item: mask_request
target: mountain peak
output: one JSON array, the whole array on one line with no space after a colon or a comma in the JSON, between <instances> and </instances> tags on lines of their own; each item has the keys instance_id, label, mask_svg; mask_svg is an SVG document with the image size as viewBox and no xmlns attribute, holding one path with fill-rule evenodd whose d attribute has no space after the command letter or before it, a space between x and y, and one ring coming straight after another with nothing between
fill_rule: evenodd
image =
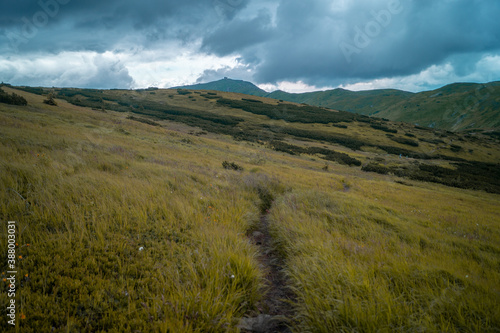
<instances>
[{"instance_id":1,"label":"mountain peak","mask_svg":"<svg viewBox=\"0 0 500 333\"><path fill-rule=\"evenodd\" d=\"M214 90L218 91L239 93L258 96L264 96L268 94L267 92L259 88L251 82L240 80L236 80L225 77L217 81L177 87L173 88L191 89L196 90Z\"/></svg>"}]
</instances>

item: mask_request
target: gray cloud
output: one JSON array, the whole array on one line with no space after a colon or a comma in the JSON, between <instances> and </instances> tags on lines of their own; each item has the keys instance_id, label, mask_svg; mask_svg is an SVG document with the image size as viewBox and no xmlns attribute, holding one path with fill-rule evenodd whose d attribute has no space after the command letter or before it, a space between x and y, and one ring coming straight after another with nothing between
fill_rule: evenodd
<instances>
[{"instance_id":1,"label":"gray cloud","mask_svg":"<svg viewBox=\"0 0 500 333\"><path fill-rule=\"evenodd\" d=\"M198 79L196 83L202 83L219 80L224 77L226 77L248 81L252 81L252 74L247 67L241 66L233 68L226 66L216 70L205 70L201 76Z\"/></svg>"},{"instance_id":2,"label":"gray cloud","mask_svg":"<svg viewBox=\"0 0 500 333\"><path fill-rule=\"evenodd\" d=\"M265 11L261 11L257 17L249 20L236 19L223 25L219 28L208 35L204 37L202 48L203 51L213 52L218 55L227 55L233 53L243 52L249 47L270 40L272 37L272 31L270 27L271 21L271 17L269 13Z\"/></svg>"},{"instance_id":3,"label":"gray cloud","mask_svg":"<svg viewBox=\"0 0 500 333\"><path fill-rule=\"evenodd\" d=\"M102 51L112 49L124 39L132 38L139 43L159 42L170 39L195 40L209 27L229 19L245 6L246 0L216 0L212 3L208 1L188 0L181 1L167 0L138 1L124 0L103 1L99 0L80 1L74 0L25 0L16 2L1 2L0 7L0 49L3 53L21 51L19 52L41 51L56 52L69 49Z\"/></svg>"},{"instance_id":4,"label":"gray cloud","mask_svg":"<svg viewBox=\"0 0 500 333\"><path fill-rule=\"evenodd\" d=\"M495 18L495 13L500 13L500 3L489 1L399 1L376 1L353 1L351 6L337 12L328 8L330 1L312 0L306 3L298 0L287 0L280 3L278 14L277 37L262 46L265 54L260 65L256 69L257 81L266 82L303 79L305 83L316 84L320 81L325 84L330 83L336 84L340 81L414 74L434 64L439 64L462 53L493 51L498 52L500 48L500 21ZM390 11L391 6L397 10Z\"/></svg>"},{"instance_id":5,"label":"gray cloud","mask_svg":"<svg viewBox=\"0 0 500 333\"><path fill-rule=\"evenodd\" d=\"M48 86L71 87L93 88L104 89L120 87L124 88L128 88L132 86L134 82L127 69L123 63L108 56L99 54L89 53L80 56L76 60L74 54L69 53L62 56L58 59L51 60L47 58L35 60L31 60L26 58L21 59L17 62L13 60L9 61L0 61L0 77L2 81L17 84L28 84L31 86ZM78 59L78 66L73 65Z\"/></svg>"},{"instance_id":6,"label":"gray cloud","mask_svg":"<svg viewBox=\"0 0 500 333\"><path fill-rule=\"evenodd\" d=\"M97 69L94 75L87 78L82 83L82 87L93 88L100 88L104 89L109 88L113 88L117 86L124 87L129 87L133 85L133 78L130 76L128 71L121 62L106 59L101 56L99 56L94 59L94 64Z\"/></svg>"},{"instance_id":7,"label":"gray cloud","mask_svg":"<svg viewBox=\"0 0 500 333\"><path fill-rule=\"evenodd\" d=\"M140 52L168 54L168 62L175 58L176 47L192 55L208 54L217 57L236 56L240 59L235 67L211 66L200 72L198 80L216 79L219 74L233 77L237 75L258 83L299 82L317 86L333 86L377 79L415 75L433 66L451 64L455 76L473 77L472 73L478 70L477 65L486 55L500 55L500 20L496 19L500 11L500 2L491 0L278 0L184 0L152 0L144 2L125 0L91 0L87 1L67 0L22 0L0 2L0 60L14 60L20 56L34 60L49 54L59 55L65 52L89 52L133 55L136 63ZM132 78L125 71L128 64L120 62L121 70L109 63L101 65L113 67L107 71L102 66L102 75L83 84L117 86L103 80L115 80L121 84L130 84ZM15 78L22 81L19 66ZM4 71L0 75L5 78L13 73Z\"/></svg>"}]
</instances>

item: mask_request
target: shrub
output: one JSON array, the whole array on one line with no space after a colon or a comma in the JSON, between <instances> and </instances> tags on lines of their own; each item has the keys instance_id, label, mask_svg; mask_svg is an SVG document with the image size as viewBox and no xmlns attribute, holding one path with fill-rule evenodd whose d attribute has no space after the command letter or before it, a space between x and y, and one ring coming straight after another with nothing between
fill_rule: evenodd
<instances>
[{"instance_id":1,"label":"shrub","mask_svg":"<svg viewBox=\"0 0 500 333\"><path fill-rule=\"evenodd\" d=\"M305 148L289 144L279 140L275 140L271 142L272 148L277 151L288 153L292 155L299 154L311 154L309 155L319 154L324 155L324 159L337 162L337 163L352 166L360 166L362 162L344 153L337 152L329 149L317 147L311 147Z\"/></svg>"},{"instance_id":2,"label":"shrub","mask_svg":"<svg viewBox=\"0 0 500 333\"><path fill-rule=\"evenodd\" d=\"M376 163L369 163L361 168L362 171L369 172L375 172L381 174L388 174L390 170L390 169L386 167Z\"/></svg>"},{"instance_id":3,"label":"shrub","mask_svg":"<svg viewBox=\"0 0 500 333\"><path fill-rule=\"evenodd\" d=\"M441 144L446 143L443 140L439 139L430 139L422 138L418 138L419 141L435 144Z\"/></svg>"},{"instance_id":4,"label":"shrub","mask_svg":"<svg viewBox=\"0 0 500 333\"><path fill-rule=\"evenodd\" d=\"M306 138L319 141L324 141L335 144L341 145L348 148L355 150L359 150L363 146L370 145L369 143L361 141L355 138L342 135L337 135L323 132L306 130L298 129L289 127L287 128L281 129L281 133L290 135L301 138Z\"/></svg>"},{"instance_id":5,"label":"shrub","mask_svg":"<svg viewBox=\"0 0 500 333\"><path fill-rule=\"evenodd\" d=\"M390 139L396 142L407 145L415 147L418 147L419 145L419 143L418 142L407 138L399 137L391 137Z\"/></svg>"},{"instance_id":6,"label":"shrub","mask_svg":"<svg viewBox=\"0 0 500 333\"><path fill-rule=\"evenodd\" d=\"M39 95L43 95L45 92L43 88L37 87L17 87L15 88L26 92L27 92Z\"/></svg>"},{"instance_id":7,"label":"shrub","mask_svg":"<svg viewBox=\"0 0 500 333\"><path fill-rule=\"evenodd\" d=\"M377 124L371 124L370 126L374 129L381 130L388 133L397 133L398 131L394 129L391 129L386 126L381 125Z\"/></svg>"},{"instance_id":8,"label":"shrub","mask_svg":"<svg viewBox=\"0 0 500 333\"><path fill-rule=\"evenodd\" d=\"M361 161L357 160L358 159L353 158L347 154L333 151L329 151L329 152L325 154L325 159L333 161L335 161L340 164L343 164L351 166L359 166L361 165Z\"/></svg>"},{"instance_id":9,"label":"shrub","mask_svg":"<svg viewBox=\"0 0 500 333\"><path fill-rule=\"evenodd\" d=\"M53 95L54 94L50 93L47 98L42 102L48 105L55 106L57 106L57 102L54 100Z\"/></svg>"},{"instance_id":10,"label":"shrub","mask_svg":"<svg viewBox=\"0 0 500 333\"><path fill-rule=\"evenodd\" d=\"M243 171L243 167L242 167L237 164L233 162L223 161L222 164L222 166L226 169L238 171Z\"/></svg>"},{"instance_id":11,"label":"shrub","mask_svg":"<svg viewBox=\"0 0 500 333\"><path fill-rule=\"evenodd\" d=\"M205 94L199 95L207 99L219 99L220 97L213 93L211 94L206 93L208 94Z\"/></svg>"},{"instance_id":12,"label":"shrub","mask_svg":"<svg viewBox=\"0 0 500 333\"><path fill-rule=\"evenodd\" d=\"M432 128L424 127L416 125L415 128L420 130L427 131L433 131L433 130Z\"/></svg>"},{"instance_id":13,"label":"shrub","mask_svg":"<svg viewBox=\"0 0 500 333\"><path fill-rule=\"evenodd\" d=\"M148 119L136 117L134 116L129 116L126 118L132 120L136 121L150 125L155 126L161 126L160 124L154 121Z\"/></svg>"},{"instance_id":14,"label":"shrub","mask_svg":"<svg viewBox=\"0 0 500 333\"><path fill-rule=\"evenodd\" d=\"M282 104L274 105L255 100L249 99L235 100L220 98L217 102L219 105L243 110L251 113L268 116L271 119L282 119L289 122L314 123L320 123L325 124L342 122L365 121L369 122L373 120L365 116L343 111L332 111L321 108L308 105L303 105L299 106L291 104Z\"/></svg>"},{"instance_id":15,"label":"shrub","mask_svg":"<svg viewBox=\"0 0 500 333\"><path fill-rule=\"evenodd\" d=\"M242 98L242 101L245 101L257 103L263 103L262 101L253 99L246 98Z\"/></svg>"},{"instance_id":16,"label":"shrub","mask_svg":"<svg viewBox=\"0 0 500 333\"><path fill-rule=\"evenodd\" d=\"M25 98L21 96L14 93L10 95L5 92L0 88L0 103L4 103L14 105L19 105L23 106L27 105L27 102Z\"/></svg>"},{"instance_id":17,"label":"shrub","mask_svg":"<svg viewBox=\"0 0 500 333\"><path fill-rule=\"evenodd\" d=\"M500 139L500 131L493 131L484 133L486 135L496 138Z\"/></svg>"}]
</instances>

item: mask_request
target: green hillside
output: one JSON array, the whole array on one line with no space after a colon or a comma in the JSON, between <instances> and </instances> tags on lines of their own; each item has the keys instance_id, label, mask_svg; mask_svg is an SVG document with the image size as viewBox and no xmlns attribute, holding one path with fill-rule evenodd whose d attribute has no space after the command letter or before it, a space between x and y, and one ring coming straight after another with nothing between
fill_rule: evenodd
<instances>
[{"instance_id":1,"label":"green hillside","mask_svg":"<svg viewBox=\"0 0 500 333\"><path fill-rule=\"evenodd\" d=\"M111 110L130 114L130 118L145 122L164 120L175 121L186 125L199 127L202 131L228 135L235 139L263 144L272 149L292 154L320 155L323 159L353 166L365 164L364 169L384 174L391 173L411 179L430 181L459 187L481 189L500 194L500 169L490 157L492 153L488 142L495 142L497 132L479 132L472 134L461 135L403 123L395 123L382 118L371 117L351 112L334 110L321 107L279 101L274 99L250 96L242 94L180 89L173 90L151 89L134 91L122 90L96 90L88 89L19 87L28 92L57 97L82 107L90 107L97 110ZM371 160L380 158L381 153L387 155L381 164ZM284 122L278 126L269 126L269 120ZM401 160L402 157L411 158L415 163ZM312 147L307 141L316 142ZM461 178L460 182L455 181L456 177ZM442 167L449 166L453 171ZM364 93L368 96L374 93Z\"/></svg>"},{"instance_id":2,"label":"green hillside","mask_svg":"<svg viewBox=\"0 0 500 333\"><path fill-rule=\"evenodd\" d=\"M413 93L392 89L355 92L343 89L334 89L325 91L297 94L291 94L279 91L271 93L265 97L281 99L294 102L320 106L368 115L376 114L377 110L389 108L395 104L400 103L414 95Z\"/></svg>"},{"instance_id":3,"label":"green hillside","mask_svg":"<svg viewBox=\"0 0 500 333\"><path fill-rule=\"evenodd\" d=\"M433 91L423 92L412 96L401 103L382 110L376 115L394 120L415 123L425 126L438 128L442 128L453 131L463 131L473 129L500 129L500 82L492 82L485 84L472 84L460 83L449 85Z\"/></svg>"},{"instance_id":4,"label":"green hillside","mask_svg":"<svg viewBox=\"0 0 500 333\"><path fill-rule=\"evenodd\" d=\"M454 133L342 111L229 92L179 89L107 90L1 86L0 97L0 253L1 304L5 305L0 325L5 332L244 332L496 332L500 326L499 274L500 260L500 132ZM7 293L15 284L15 296ZM6 309L15 300L15 310Z\"/></svg>"},{"instance_id":5,"label":"green hillside","mask_svg":"<svg viewBox=\"0 0 500 333\"><path fill-rule=\"evenodd\" d=\"M493 82L484 84L464 83L456 83L431 91L413 93L391 89L386 89L367 91L352 91L341 89L296 94L277 91L270 93L266 93L247 81L222 80L202 85L191 86L195 89L204 89L244 93L259 96L263 96L275 99L324 107L367 115L374 115L394 121L401 121L416 124L421 126L453 131L464 131L473 129L494 130L500 129L500 82Z\"/></svg>"}]
</instances>

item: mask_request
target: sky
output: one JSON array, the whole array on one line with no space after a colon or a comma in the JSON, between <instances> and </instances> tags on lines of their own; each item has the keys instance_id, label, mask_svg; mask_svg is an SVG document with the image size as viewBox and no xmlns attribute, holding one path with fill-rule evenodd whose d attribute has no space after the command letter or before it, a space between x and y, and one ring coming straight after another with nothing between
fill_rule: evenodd
<instances>
[{"instance_id":1,"label":"sky","mask_svg":"<svg viewBox=\"0 0 500 333\"><path fill-rule=\"evenodd\" d=\"M0 0L0 81L16 85L92 88L102 89L123 88L168 87L213 81L225 77L250 81L267 91L279 89L290 92L300 92L330 89L339 87L352 90L391 88L415 92L435 89L454 82L487 82L500 80L500 1L496 0L177 0Z\"/></svg>"}]
</instances>

